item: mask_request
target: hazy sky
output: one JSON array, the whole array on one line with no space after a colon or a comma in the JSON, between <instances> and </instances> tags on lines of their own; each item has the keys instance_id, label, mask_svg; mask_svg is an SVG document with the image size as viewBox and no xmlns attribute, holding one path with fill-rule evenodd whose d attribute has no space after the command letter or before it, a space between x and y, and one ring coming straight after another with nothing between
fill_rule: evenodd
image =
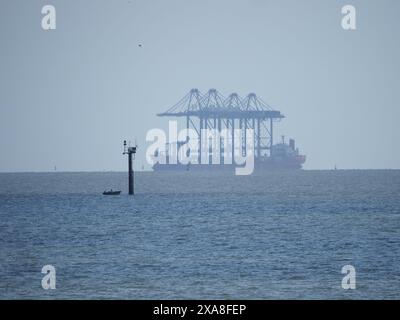
<instances>
[{"instance_id":1,"label":"hazy sky","mask_svg":"<svg viewBox=\"0 0 400 320\"><path fill-rule=\"evenodd\" d=\"M400 35L400 0L388 0L323 0L176 0L84 1L50 0L46 1L0 0L0 171L51 171L56 165L59 171L102 170L125 170L127 160L122 155L122 140L136 137L140 148L136 168L145 165L146 133L151 128L166 127L166 119L156 117L156 113L164 111L174 104L193 87L204 92L214 87L225 95L236 92L243 96L252 91L287 116L276 128L276 134L294 138L302 153L307 155L306 169L345 168L400 168ZM353 4L357 10L357 31L344 31L341 26L341 6ZM54 5L57 11L57 29L50 32L41 29L41 7L47 4Z\"/></svg>"}]
</instances>

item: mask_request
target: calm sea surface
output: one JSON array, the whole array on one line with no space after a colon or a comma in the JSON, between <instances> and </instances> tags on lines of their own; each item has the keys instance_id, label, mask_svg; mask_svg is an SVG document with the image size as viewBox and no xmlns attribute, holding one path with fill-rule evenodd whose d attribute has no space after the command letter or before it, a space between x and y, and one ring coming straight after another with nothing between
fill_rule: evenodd
<instances>
[{"instance_id":1,"label":"calm sea surface","mask_svg":"<svg viewBox=\"0 0 400 320\"><path fill-rule=\"evenodd\" d=\"M308 171L275 173L238 177L230 174L158 173L135 173L136 196L127 196L127 173L40 173L0 174L0 299L30 298L105 299L289 299L356 299L400 299L400 171ZM44 290L41 285L43 265L52 264L56 269L56 290ZM343 290L341 268L349 263L356 268L356 290ZM102 196L102 191L110 188L122 190L124 194L117 196Z\"/></svg>"}]
</instances>

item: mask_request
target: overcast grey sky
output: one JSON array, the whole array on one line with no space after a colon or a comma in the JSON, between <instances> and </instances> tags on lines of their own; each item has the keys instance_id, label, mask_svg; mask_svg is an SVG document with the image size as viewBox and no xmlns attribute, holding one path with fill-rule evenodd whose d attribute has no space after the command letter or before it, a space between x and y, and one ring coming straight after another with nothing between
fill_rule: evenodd
<instances>
[{"instance_id":1,"label":"overcast grey sky","mask_svg":"<svg viewBox=\"0 0 400 320\"><path fill-rule=\"evenodd\" d=\"M51 171L56 165L59 171L102 170L125 170L126 160L122 155L122 140L137 138L140 154L135 168L145 165L146 133L149 129L166 126L166 119L156 117L156 113L167 110L193 87L203 91L216 87L224 96L237 91L242 97L252 91L286 115L286 119L276 126L276 133L295 138L300 151L307 155L306 169L345 168L400 168L400 110L400 18L400 1L394 0L323 0L176 0L82 1L50 0L46 1L0 0L0 7L0 153L0 171ZM341 6L353 4L357 10L357 31L344 31L341 26ZM53 4L57 11L57 30L45 31L41 28L41 7L47 4Z\"/></svg>"}]
</instances>

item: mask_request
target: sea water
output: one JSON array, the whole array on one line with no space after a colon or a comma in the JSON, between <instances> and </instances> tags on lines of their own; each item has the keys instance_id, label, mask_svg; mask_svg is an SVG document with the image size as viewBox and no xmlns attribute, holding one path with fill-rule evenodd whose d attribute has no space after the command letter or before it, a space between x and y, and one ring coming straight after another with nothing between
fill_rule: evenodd
<instances>
[{"instance_id":1,"label":"sea water","mask_svg":"<svg viewBox=\"0 0 400 320\"><path fill-rule=\"evenodd\" d=\"M400 170L339 170L334 171L290 171L237 176L227 173L164 172L135 172L135 196L127 196L127 173L0 173L0 299L97 299L400 299ZM56 289L45 290L42 286L42 268L46 265L53 265L56 271ZM356 289L345 290L342 286L342 268L346 265L353 265L356 271ZM102 192L110 188L123 191L120 196L103 196Z\"/></svg>"}]
</instances>

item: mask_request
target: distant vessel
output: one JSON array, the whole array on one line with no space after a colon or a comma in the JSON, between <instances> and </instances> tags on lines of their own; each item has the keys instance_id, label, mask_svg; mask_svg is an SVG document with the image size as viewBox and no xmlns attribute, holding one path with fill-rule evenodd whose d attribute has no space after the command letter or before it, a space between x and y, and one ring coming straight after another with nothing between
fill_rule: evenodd
<instances>
[{"instance_id":1,"label":"distant vessel","mask_svg":"<svg viewBox=\"0 0 400 320\"><path fill-rule=\"evenodd\" d=\"M238 166L234 164L224 164L223 160L225 152L231 155L235 154L234 147L237 147L238 129L245 134L241 138L242 154L246 154L245 147L251 143L254 148L254 164L255 170L291 169L301 169L307 157L300 154L293 139L288 140L290 144L286 144L282 136L282 143L274 144L274 131L273 124L282 120L284 116L281 112L273 109L253 92L242 98L236 93L232 93L226 98L215 89L210 89L206 94L202 94L198 89L193 89L166 112L158 114L158 116L180 118L186 122L187 137L186 141L176 141L168 144L164 150L157 150L154 154L154 161L153 170L158 171L168 171L172 170L187 171L231 170ZM201 148L204 143L201 133L205 130L213 130L219 133L228 133L227 140L219 139L217 148L221 164L212 164L212 160L207 162L211 164L182 164L168 155L170 149L174 150L189 141L189 130L196 133L197 147L196 154L203 154ZM246 135L248 128L254 133L250 136ZM159 160L159 154L163 160Z\"/></svg>"},{"instance_id":2,"label":"distant vessel","mask_svg":"<svg viewBox=\"0 0 400 320\"><path fill-rule=\"evenodd\" d=\"M108 191L104 191L103 194L104 195L118 195L122 192L120 191L113 191L112 189Z\"/></svg>"}]
</instances>

